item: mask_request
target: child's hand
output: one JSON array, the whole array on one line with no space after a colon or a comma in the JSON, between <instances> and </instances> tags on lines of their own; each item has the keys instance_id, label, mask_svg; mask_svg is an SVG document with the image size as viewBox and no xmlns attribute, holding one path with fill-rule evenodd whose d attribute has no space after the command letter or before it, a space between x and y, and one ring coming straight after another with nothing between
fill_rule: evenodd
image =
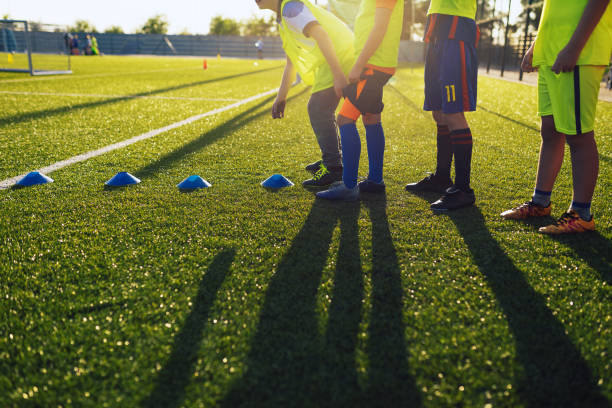
<instances>
[{"instance_id":1,"label":"child's hand","mask_svg":"<svg viewBox=\"0 0 612 408\"><path fill-rule=\"evenodd\" d=\"M525 72L532 72L538 70L532 66L533 56L533 51L534 45L532 44L525 54L522 61L521 66L522 71Z\"/></svg>"},{"instance_id":2,"label":"child's hand","mask_svg":"<svg viewBox=\"0 0 612 408\"><path fill-rule=\"evenodd\" d=\"M360 81L361 79L361 74L364 68L360 66L356 64L357 65L354 65L349 74L348 78L348 82L351 83L356 83Z\"/></svg>"},{"instance_id":3,"label":"child's hand","mask_svg":"<svg viewBox=\"0 0 612 408\"><path fill-rule=\"evenodd\" d=\"M272 109L272 115L273 119L279 119L284 117L284 112L286 104L286 100L280 100L277 98L273 104Z\"/></svg>"},{"instance_id":4,"label":"child's hand","mask_svg":"<svg viewBox=\"0 0 612 408\"><path fill-rule=\"evenodd\" d=\"M343 94L343 89L348 85L348 81L344 75L343 75L334 79L334 89L335 93L338 98L342 98Z\"/></svg>"},{"instance_id":5,"label":"child's hand","mask_svg":"<svg viewBox=\"0 0 612 408\"><path fill-rule=\"evenodd\" d=\"M557 57L555 62L551 68L551 70L557 74L561 72L571 72L575 68L577 61L579 57L579 52L576 52L576 48L568 45L560 51Z\"/></svg>"}]
</instances>

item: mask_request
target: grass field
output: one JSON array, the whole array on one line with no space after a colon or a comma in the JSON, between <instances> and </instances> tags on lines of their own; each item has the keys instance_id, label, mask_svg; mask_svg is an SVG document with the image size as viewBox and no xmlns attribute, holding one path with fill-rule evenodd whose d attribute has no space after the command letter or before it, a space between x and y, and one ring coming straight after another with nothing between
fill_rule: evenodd
<instances>
[{"instance_id":1,"label":"grass field","mask_svg":"<svg viewBox=\"0 0 612 408\"><path fill-rule=\"evenodd\" d=\"M606 407L612 399L612 103L599 103L596 128L602 166L593 206L598 232L558 239L537 234L537 227L551 220L526 223L502 221L498 213L530 198L539 146L536 88L484 77L479 78L479 111L468 116L475 140L472 178L478 205L444 215L433 215L428 206L436 195L415 196L402 190L405 184L419 179L434 168L435 132L431 118L422 112L423 68L403 68L386 89L383 120L387 142L385 161L386 197L364 195L358 203L322 203L299 185L308 175L302 168L320 155L305 112L309 90L301 84L292 89L285 120L270 119L271 95L49 174L54 184L0 191L0 406L159 407L261 406L502 407ZM280 61L209 60L206 72L198 59L117 57L73 58L74 76L36 77L0 73L0 181L215 109L277 87L283 69ZM559 217L571 200L571 173L567 156L553 195L554 215ZM128 171L143 180L139 185L110 191L102 184L118 171ZM274 194L258 184L273 173L282 173L297 184ZM190 174L199 174L214 187L183 194L175 186ZM368 174L364 143L360 175Z\"/></svg>"}]
</instances>

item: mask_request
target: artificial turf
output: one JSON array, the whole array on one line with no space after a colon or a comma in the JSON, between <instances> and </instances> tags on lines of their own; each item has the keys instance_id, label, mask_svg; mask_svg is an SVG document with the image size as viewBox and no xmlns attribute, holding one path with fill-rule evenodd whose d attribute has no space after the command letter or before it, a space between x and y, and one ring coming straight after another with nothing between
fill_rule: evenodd
<instances>
[{"instance_id":1,"label":"artificial turf","mask_svg":"<svg viewBox=\"0 0 612 408\"><path fill-rule=\"evenodd\" d=\"M402 190L405 183L420 179L435 166L435 125L423 110L423 68L405 67L385 90L384 126L387 143L385 166L386 196L364 195L358 203L323 203L298 184L309 175L302 169L320 154L307 117L308 88L301 84L292 89L284 120L270 119L270 96L49 174L56 182L31 188L0 190L0 386L0 406L228 406L331 406L520 407L611 406L612 394L612 103L599 102L596 129L601 165L593 206L598 232L558 238L539 235L536 228L552 219L523 222L502 221L499 213L528 199L533 188L539 145L535 87L480 77L478 111L467 116L475 138L472 183L477 195L477 206L437 216L428 209L436 195L413 195ZM276 87L283 69L281 61L209 60L205 71L201 59L116 57L73 57L73 76L35 78L0 73L0 180L152 130ZM554 216L560 216L571 200L571 173L567 156L553 194ZM118 171L128 171L142 179L140 185L106 190L102 184ZM297 186L272 193L258 184L273 173L283 173ZM199 174L214 186L187 194L175 186L190 174ZM365 140L360 175L367 175Z\"/></svg>"}]
</instances>

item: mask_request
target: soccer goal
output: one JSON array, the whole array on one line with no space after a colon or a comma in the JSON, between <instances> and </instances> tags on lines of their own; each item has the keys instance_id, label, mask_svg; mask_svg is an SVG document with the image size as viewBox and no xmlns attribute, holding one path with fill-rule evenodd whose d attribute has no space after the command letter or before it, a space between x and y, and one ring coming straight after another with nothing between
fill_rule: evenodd
<instances>
[{"instance_id":1,"label":"soccer goal","mask_svg":"<svg viewBox=\"0 0 612 408\"><path fill-rule=\"evenodd\" d=\"M32 75L42 75L71 74L70 59L70 51L68 37L58 26L17 20L0 20L0 71L11 72L23 72Z\"/></svg>"}]
</instances>

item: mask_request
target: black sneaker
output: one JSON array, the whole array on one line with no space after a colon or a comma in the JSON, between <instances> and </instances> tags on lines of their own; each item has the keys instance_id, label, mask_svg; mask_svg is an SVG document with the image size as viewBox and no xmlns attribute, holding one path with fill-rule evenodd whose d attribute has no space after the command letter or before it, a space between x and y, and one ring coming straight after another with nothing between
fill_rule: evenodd
<instances>
[{"instance_id":1,"label":"black sneaker","mask_svg":"<svg viewBox=\"0 0 612 408\"><path fill-rule=\"evenodd\" d=\"M432 192L445 193L446 189L452 186L453 184L450 178L446 179L441 179L433 174L431 174L426 177L418 182L407 184L404 189L408 191L419 192Z\"/></svg>"},{"instance_id":2,"label":"black sneaker","mask_svg":"<svg viewBox=\"0 0 612 408\"><path fill-rule=\"evenodd\" d=\"M368 179L365 180L358 183L359 189L360 192L371 193L384 193L386 188L384 182L378 183Z\"/></svg>"},{"instance_id":3,"label":"black sneaker","mask_svg":"<svg viewBox=\"0 0 612 408\"><path fill-rule=\"evenodd\" d=\"M307 165L305 168L305 170L314 174L315 173L320 169L322 162L322 160L319 160L315 162Z\"/></svg>"},{"instance_id":4,"label":"black sneaker","mask_svg":"<svg viewBox=\"0 0 612 408\"><path fill-rule=\"evenodd\" d=\"M475 202L475 195L473 189L469 192L465 192L456 188L454 187L449 188L441 198L431 204L430 209L437 211L445 211L457 209L473 205Z\"/></svg>"},{"instance_id":5,"label":"black sneaker","mask_svg":"<svg viewBox=\"0 0 612 408\"><path fill-rule=\"evenodd\" d=\"M342 181L342 171L335 169L332 171L328 170L322 163L320 168L313 176L313 178L306 180L302 183L303 187L312 188L328 187L333 183L338 181Z\"/></svg>"}]
</instances>

